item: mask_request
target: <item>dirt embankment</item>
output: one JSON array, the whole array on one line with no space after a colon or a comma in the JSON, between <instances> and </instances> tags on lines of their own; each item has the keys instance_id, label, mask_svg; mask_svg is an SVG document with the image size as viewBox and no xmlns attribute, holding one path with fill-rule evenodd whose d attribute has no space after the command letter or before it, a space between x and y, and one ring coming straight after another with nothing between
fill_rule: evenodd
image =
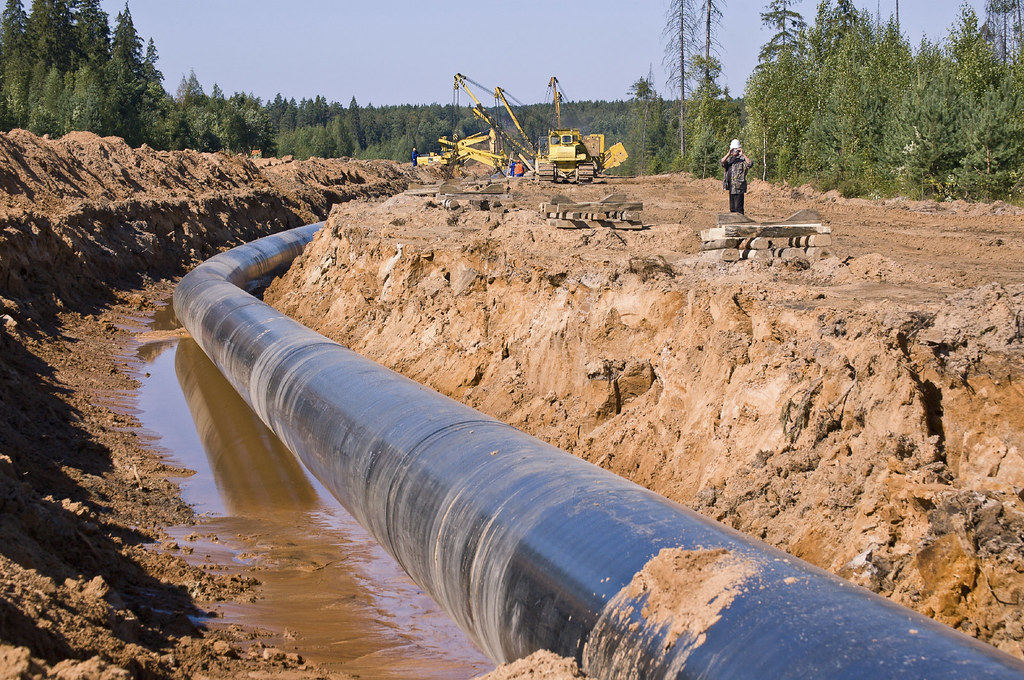
<instances>
[{"instance_id":1,"label":"dirt embankment","mask_svg":"<svg viewBox=\"0 0 1024 680\"><path fill-rule=\"evenodd\" d=\"M1024 393L1024 270L1019 236L1024 220L1014 206L855 201L756 183L746 202L755 216L782 218L800 208L818 208L835 232L839 257L817 262L712 264L699 260L697 230L711 225L724 200L717 183L667 176L587 187L558 187L575 200L596 200L614 191L644 202L649 230L559 230L546 225L536 209L552 192L518 181L492 210L447 210L425 198L399 195L375 209L338 207L309 249L266 298L290 315L389 367L711 516L1022 658L1024 586Z\"/></svg>"},{"instance_id":2,"label":"dirt embankment","mask_svg":"<svg viewBox=\"0 0 1024 680\"><path fill-rule=\"evenodd\" d=\"M333 203L390 195L404 187L408 181L393 163L310 160L302 163L263 163L262 169L247 159L233 155L154 151L146 147L134 150L118 138L100 138L90 133L73 133L52 142L18 130L0 136L0 286L6 307L16 300L27 304L26 314L40 305L50 309L102 300L112 286L136 286L147 279L180 274L226 245L236 245L273 232L323 219Z\"/></svg>"},{"instance_id":3,"label":"dirt embankment","mask_svg":"<svg viewBox=\"0 0 1024 680\"><path fill-rule=\"evenodd\" d=\"M174 153L128 148L121 140L76 133L52 142L18 131L0 135L0 355L0 619L0 677L36 678L229 677L268 671L282 678L326 677L291 654L261 647L249 630L201 631L199 602L252 597L253 582L190 566L179 558L150 549L164 526L189 522L192 514L167 476L181 473L158 460L135 430L135 419L112 407L134 386L130 358L118 355L129 342L124 327L153 309L153 300L170 294L171 284L162 281L226 246L325 217L331 203L390 195L406 186L406 175L393 163L324 161L257 166L244 159L218 154Z\"/></svg>"}]
</instances>

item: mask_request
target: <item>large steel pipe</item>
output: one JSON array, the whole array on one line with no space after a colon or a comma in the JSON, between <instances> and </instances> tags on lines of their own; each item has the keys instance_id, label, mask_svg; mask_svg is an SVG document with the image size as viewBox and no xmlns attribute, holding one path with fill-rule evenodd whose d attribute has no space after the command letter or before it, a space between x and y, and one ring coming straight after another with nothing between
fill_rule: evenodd
<instances>
[{"instance_id":1,"label":"large steel pipe","mask_svg":"<svg viewBox=\"0 0 1024 680\"><path fill-rule=\"evenodd\" d=\"M406 570L497 663L519 658L541 648L578 659L591 676L607 678L878 678L1022 678L1024 665L1008 655L690 511L666 499L417 384L309 330L239 289L287 265L320 226L313 225L251 243L210 259L183 278L174 295L175 311L188 330L262 419ZM643 583L633 577L666 548L657 561L674 559L676 579L691 580L685 593L660 588L656 574Z\"/></svg>"}]
</instances>

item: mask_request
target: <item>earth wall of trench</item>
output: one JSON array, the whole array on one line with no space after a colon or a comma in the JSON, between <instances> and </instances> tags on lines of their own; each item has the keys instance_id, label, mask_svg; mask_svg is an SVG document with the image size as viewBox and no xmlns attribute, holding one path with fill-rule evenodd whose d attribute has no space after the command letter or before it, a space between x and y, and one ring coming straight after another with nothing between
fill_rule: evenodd
<instances>
[{"instance_id":1,"label":"earth wall of trench","mask_svg":"<svg viewBox=\"0 0 1024 680\"><path fill-rule=\"evenodd\" d=\"M268 291L267 300L301 322L422 383L714 518L1013 654L1023 657L1024 529L1024 460L1020 452L1024 400L1019 390L1023 288L994 283L955 292L933 302L903 302L868 292L883 263L876 254L788 267L725 268L693 258L666 258L655 237L602 230L577 231L552 229L527 209L453 212L399 196L376 208L336 209L304 255Z\"/></svg>"}]
</instances>

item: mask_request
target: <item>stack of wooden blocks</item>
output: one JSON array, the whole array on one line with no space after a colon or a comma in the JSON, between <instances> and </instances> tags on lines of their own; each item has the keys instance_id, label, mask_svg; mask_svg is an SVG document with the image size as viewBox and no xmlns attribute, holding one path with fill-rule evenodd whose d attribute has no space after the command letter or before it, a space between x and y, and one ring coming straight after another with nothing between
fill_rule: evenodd
<instances>
[{"instance_id":1,"label":"stack of wooden blocks","mask_svg":"<svg viewBox=\"0 0 1024 680\"><path fill-rule=\"evenodd\" d=\"M763 260L778 258L784 260L804 259L811 261L832 256L831 227L821 224L820 214L815 210L802 210L780 222L757 223L740 213L718 214L717 227L700 231L702 258L723 261L734 261L750 259Z\"/></svg>"},{"instance_id":2,"label":"stack of wooden blocks","mask_svg":"<svg viewBox=\"0 0 1024 680\"><path fill-rule=\"evenodd\" d=\"M642 229L643 202L629 202L625 194L612 194L597 202L574 202L570 199L560 195L552 197L548 202L541 204L540 211L547 218L548 225L564 229L604 227L618 229Z\"/></svg>"},{"instance_id":3,"label":"stack of wooden blocks","mask_svg":"<svg viewBox=\"0 0 1024 680\"><path fill-rule=\"evenodd\" d=\"M494 207L500 207L501 203L498 199L508 191L506 184L493 183L477 184L461 183L457 181L450 180L439 184L429 185L410 185L405 193L409 195L422 196L436 196L444 208L454 210L465 205L482 210L488 210Z\"/></svg>"}]
</instances>

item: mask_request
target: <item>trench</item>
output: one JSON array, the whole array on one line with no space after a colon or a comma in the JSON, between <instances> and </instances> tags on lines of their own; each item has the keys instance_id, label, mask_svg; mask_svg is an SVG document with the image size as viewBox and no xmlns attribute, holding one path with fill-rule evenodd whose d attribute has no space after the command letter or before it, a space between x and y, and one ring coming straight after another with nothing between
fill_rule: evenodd
<instances>
[{"instance_id":1,"label":"trench","mask_svg":"<svg viewBox=\"0 0 1024 680\"><path fill-rule=\"evenodd\" d=\"M139 380L135 414L158 450L173 464L196 472L178 480L184 499L200 514L197 526L168 527L168 533L186 560L207 570L248 574L261 581L259 600L252 603L215 603L216 618L203 623L218 626L241 625L266 632L261 643L302 657L326 669L363 677L392 678L462 679L482 675L495 667L426 593L421 590L262 423L193 340L171 337L138 345ZM173 331L179 327L169 303L148 319L148 331Z\"/></svg>"},{"instance_id":2,"label":"trench","mask_svg":"<svg viewBox=\"0 0 1024 680\"><path fill-rule=\"evenodd\" d=\"M252 242L211 258L182 278L175 291L174 309L196 340L261 417L402 566L495 661L513 661L541 648L574 658L594 678L785 677L1021 677L1024 664L947 627L684 508L652 492L399 375L301 325L286 314L250 296L241 288L285 267L301 253L323 224L313 224ZM725 588L673 561L698 557L729 558L735 588ZM664 557L672 574L666 598L637 582L649 568L659 572ZM710 596L696 594L693 585L710 587Z\"/></svg>"}]
</instances>

